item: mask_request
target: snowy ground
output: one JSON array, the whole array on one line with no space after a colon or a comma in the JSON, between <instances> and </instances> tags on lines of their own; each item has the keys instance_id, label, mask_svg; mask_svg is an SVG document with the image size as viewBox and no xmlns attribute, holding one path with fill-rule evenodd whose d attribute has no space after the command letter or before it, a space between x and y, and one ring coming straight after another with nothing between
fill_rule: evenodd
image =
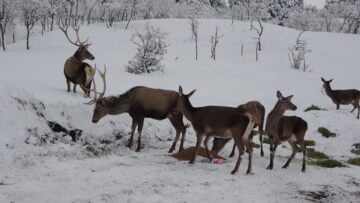
<instances>
[{"instance_id":1,"label":"snowy ground","mask_svg":"<svg viewBox=\"0 0 360 203\"><path fill-rule=\"evenodd\" d=\"M92 107L82 103L86 101L80 91L76 94L65 92L66 86L62 70L64 61L76 50L66 40L61 32L55 31L42 36L32 36L30 52L24 49L24 40L9 46L7 52L0 54L0 198L0 202L196 202L281 202L285 201L300 202L313 199L307 194L324 194L323 202L357 202L360 197L360 168L350 165L346 168L326 169L308 165L306 173L301 173L301 154L298 154L287 170L280 169L292 151L286 142L278 149L273 171L266 170L269 161L268 144L262 159L258 150L254 151L253 175L245 175L247 156L243 161L238 174L230 175L236 160L231 158L227 163L216 165L202 162L200 156L194 165L174 160L167 152L176 133L168 120L158 121L146 119L143 132L144 148L139 154L125 147L131 122L129 115L106 117L97 124L91 124ZM291 29L265 24L260 60L255 62L254 31L250 31L248 23L236 22L232 26L229 20L200 20L200 56L198 61L194 61L194 45L191 40L188 20L154 20L150 22L168 32L169 51L164 60L165 72L146 75L132 75L124 72L124 65L134 56L136 48L129 40L135 29L141 30L147 21L132 22L130 30L125 32L123 23L110 30L101 25L82 27L81 34L89 37L92 44L90 50L96 57L95 61L99 68L105 63L108 67L106 95L119 94L134 86L139 85L175 90L182 84L185 92L198 89L191 99L194 106L211 105L236 106L250 100L259 100L265 105L268 114L276 102L276 89L287 95L294 94L293 102L298 106L298 110L286 114L302 116L310 125L305 139L316 140L315 149L324 152L333 158L344 162L355 155L350 152L352 144L360 142L360 123L350 111L351 106L344 106L338 111L327 96L321 94L321 77L335 78L333 84L334 89L355 88L359 90L360 36L328 33L314 33L308 32L303 35L308 41L312 51L308 56L312 72L301 72L290 69L287 55L288 47L293 45L299 32ZM52 133L41 115L66 127L82 129L84 133L79 142L71 143L68 137L60 138ZM216 25L224 35L219 44L216 61L210 60L210 37L215 30ZM339 134L336 138L322 138L316 131L321 125ZM189 128L184 146L195 146L194 131ZM314 103L328 111L306 113L302 110ZM221 154L227 156L232 144L228 144ZM239 56L242 43L244 47L244 56ZM42 139L53 142L43 144Z\"/></svg>"}]
</instances>

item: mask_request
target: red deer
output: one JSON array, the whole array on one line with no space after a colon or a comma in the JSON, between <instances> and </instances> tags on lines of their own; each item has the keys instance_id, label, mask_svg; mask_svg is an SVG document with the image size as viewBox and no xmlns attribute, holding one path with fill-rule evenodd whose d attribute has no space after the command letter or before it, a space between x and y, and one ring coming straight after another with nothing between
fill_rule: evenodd
<instances>
[{"instance_id":1,"label":"red deer","mask_svg":"<svg viewBox=\"0 0 360 203\"><path fill-rule=\"evenodd\" d=\"M188 94L183 94L181 85L179 88L179 95L176 111L180 111L191 123L196 133L197 139L195 152L189 162L190 164L194 163L204 137L205 137L204 144L209 159L211 162L212 158L208 148L208 142L212 136L219 138L227 139L233 137L238 148L239 154L235 167L231 173L235 174L238 170L241 160L241 156L244 152L244 143L247 148L247 151L249 155L249 163L247 171L247 174L251 173L252 161L252 147L248 143L250 132L254 124L248 121L250 120L235 108L220 106L215 106L193 107L189 100L195 91L194 90Z\"/></svg>"},{"instance_id":2,"label":"red deer","mask_svg":"<svg viewBox=\"0 0 360 203\"><path fill-rule=\"evenodd\" d=\"M151 118L161 120L168 118L176 130L176 137L169 151L169 154L175 150L177 142L182 132L182 136L179 151L183 150L183 145L185 140L186 128L183 122L183 114L174 111L179 96L177 92L168 90L148 88L148 87L139 86L132 88L123 94L118 96L114 96L104 97L104 90L99 97L95 96L95 98L87 104L95 104L95 107L92 119L92 123L97 123L102 118L107 115L118 115L124 113L128 113L132 119L131 136L128 145L130 149L132 146L134 133L137 127L138 131L138 145L136 150L138 153L141 149L141 138L144 118ZM96 94L96 86L94 81L94 91Z\"/></svg>"},{"instance_id":3,"label":"red deer","mask_svg":"<svg viewBox=\"0 0 360 203\"><path fill-rule=\"evenodd\" d=\"M332 90L330 84L333 80L334 79L328 80L328 81L323 78L321 78L321 79L323 83L323 89L324 87L326 93L336 105L337 110L339 109L340 105L347 105L352 104L354 108L351 110L351 114L355 109L358 109L357 119L359 119L360 109L360 103L359 105L360 97L360 91L355 89L341 90Z\"/></svg>"},{"instance_id":4,"label":"red deer","mask_svg":"<svg viewBox=\"0 0 360 203\"><path fill-rule=\"evenodd\" d=\"M92 44L87 43L88 39L84 41L80 41L79 32L80 28L78 25L77 27L73 26L73 30L76 32L77 38L75 42L71 40L68 34L68 26L63 27L59 26L60 30L63 32L70 43L78 47L78 48L72 57L68 58L65 62L64 67L64 73L66 80L68 91L70 93L70 86L72 82L74 85L73 92L76 92L76 85L80 85L84 92L85 96L89 96L90 94L91 82L93 79L95 73L95 69L88 64L83 62L85 59L93 60L96 58L88 51L88 47Z\"/></svg>"},{"instance_id":5,"label":"red deer","mask_svg":"<svg viewBox=\"0 0 360 203\"><path fill-rule=\"evenodd\" d=\"M259 129L259 137L261 149L261 151L260 155L264 157L262 138L263 133L263 129L265 113L265 108L260 102L256 101L250 101L246 103L238 106L237 109L246 116L255 124L254 128L258 127ZM212 151L216 153L218 153L225 145L230 139L221 139L215 138L213 142L213 146ZM236 144L234 143L232 151L230 155L228 156L232 157L236 154L235 153ZM254 134L253 133L255 132L251 131L250 137L252 138Z\"/></svg>"},{"instance_id":6,"label":"red deer","mask_svg":"<svg viewBox=\"0 0 360 203\"><path fill-rule=\"evenodd\" d=\"M279 90L277 93L278 100L272 111L268 114L266 122L265 131L270 139L270 163L267 169L272 170L273 168L273 162L275 154L276 149L279 144L284 141L288 141L292 148L292 153L291 155L283 167L283 168L287 168L292 160L295 156L298 151L298 147L297 144L299 144L303 153L302 172L305 172L306 166L305 160L306 154L306 147L304 141L304 137L308 127L307 122L302 119L302 118L294 116L283 116L286 110L290 110L294 111L298 108L291 102L293 95L287 97L283 97Z\"/></svg>"}]
</instances>

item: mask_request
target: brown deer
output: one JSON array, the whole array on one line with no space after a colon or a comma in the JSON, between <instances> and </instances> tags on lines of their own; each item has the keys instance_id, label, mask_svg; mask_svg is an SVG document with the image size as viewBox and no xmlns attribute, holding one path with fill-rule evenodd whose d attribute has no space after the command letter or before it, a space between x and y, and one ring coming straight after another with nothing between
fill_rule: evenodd
<instances>
[{"instance_id":1,"label":"brown deer","mask_svg":"<svg viewBox=\"0 0 360 203\"><path fill-rule=\"evenodd\" d=\"M193 107L189 100L195 91L194 90L188 94L183 94L181 85L179 88L179 96L176 110L181 112L191 123L196 133L197 139L195 151L189 162L190 164L194 163L204 137L205 137L204 144L209 159L211 162L212 158L208 148L208 142L212 136L219 138L227 139L233 137L240 153L235 167L231 173L235 174L238 170L241 160L241 156L244 152L244 143L247 148L247 151L249 155L249 163L247 171L247 174L251 173L252 167L252 149L251 145L248 145L250 132L254 124L248 121L250 120L235 108L220 106L215 106Z\"/></svg>"},{"instance_id":2,"label":"brown deer","mask_svg":"<svg viewBox=\"0 0 360 203\"><path fill-rule=\"evenodd\" d=\"M238 106L237 109L246 116L248 117L248 119L254 123L254 128L258 127L259 129L259 137L261 149L260 155L263 157L264 156L262 138L265 113L265 108L260 102L256 101L250 101L246 103ZM214 138L212 151L216 153L217 154L225 145L232 138L228 139L222 139ZM234 157L235 153L236 144L234 143L232 151L229 157ZM250 136L250 137L254 137L254 133L252 129Z\"/></svg>"},{"instance_id":3,"label":"brown deer","mask_svg":"<svg viewBox=\"0 0 360 203\"><path fill-rule=\"evenodd\" d=\"M290 110L294 111L298 108L291 102L293 95L287 97L283 97L279 90L277 93L278 100L272 111L268 114L266 122L265 131L270 139L270 163L267 169L272 170L273 168L273 162L275 154L276 149L279 144L284 141L288 141L292 148L292 153L291 155L283 167L283 168L287 168L292 160L295 156L298 151L297 143L299 144L303 153L302 172L305 172L306 166L305 160L306 154L306 147L304 141L304 137L308 127L307 122L302 119L302 118L294 116L283 116L286 110Z\"/></svg>"},{"instance_id":4,"label":"brown deer","mask_svg":"<svg viewBox=\"0 0 360 203\"><path fill-rule=\"evenodd\" d=\"M136 150L138 153L141 149L141 138L144 118L152 118L158 120L162 120L168 118L176 130L176 137L169 151L170 154L175 150L177 142L182 132L182 136L179 151L183 150L184 140L185 142L186 127L183 122L183 114L174 111L179 96L177 92L168 90L148 88L148 87L139 86L132 88L123 94L118 96L103 97L105 90L101 93L99 97L95 96L95 98L87 104L95 104L95 107L92 119L92 123L97 123L102 118L107 115L118 115L124 113L128 113L132 119L131 136L128 145L130 149L132 146L134 133L137 127L138 131L138 145ZM93 81L94 85L94 91L97 95L95 81Z\"/></svg>"},{"instance_id":5,"label":"brown deer","mask_svg":"<svg viewBox=\"0 0 360 203\"><path fill-rule=\"evenodd\" d=\"M59 26L60 30L63 32L70 43L78 47L78 48L72 57L68 58L65 62L64 67L64 73L66 80L68 91L70 93L70 88L71 83L74 83L73 92L76 92L76 87L78 83L83 90L86 97L90 95L91 82L93 79L95 73L95 69L88 64L83 62L85 59L93 60L96 58L88 51L88 47L92 44L87 43L88 39L84 41L81 41L79 35L80 26L71 26L75 32L77 37L76 41L71 40L68 34L68 26Z\"/></svg>"},{"instance_id":6,"label":"brown deer","mask_svg":"<svg viewBox=\"0 0 360 203\"><path fill-rule=\"evenodd\" d=\"M328 81L323 78L321 78L321 79L323 83L323 89L324 87L326 93L336 105L337 111L342 103L342 105L347 105L351 104L354 108L351 110L351 114L355 109L358 109L357 119L359 119L360 109L360 103L359 105L360 97L360 91L355 89L341 90L332 90L330 84L333 80L334 79L328 80Z\"/></svg>"}]
</instances>

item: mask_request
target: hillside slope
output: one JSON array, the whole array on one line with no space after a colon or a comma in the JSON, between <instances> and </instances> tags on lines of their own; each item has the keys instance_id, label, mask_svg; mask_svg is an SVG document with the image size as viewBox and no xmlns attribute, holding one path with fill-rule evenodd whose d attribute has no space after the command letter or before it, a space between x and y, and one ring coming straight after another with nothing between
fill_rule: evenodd
<instances>
[{"instance_id":1,"label":"hillside slope","mask_svg":"<svg viewBox=\"0 0 360 203\"><path fill-rule=\"evenodd\" d=\"M88 101L79 90L76 94L67 92L63 69L64 62L76 49L66 41L61 32L55 31L42 36L32 36L30 52L25 50L21 41L8 47L7 52L0 54L0 161L0 202L118 202L122 201L137 202L193 202L197 201L208 202L224 201L233 202L263 201L268 202L291 200L300 202L319 198L328 201L355 201L359 199L360 180L359 167L349 165L345 168L325 169L309 164L306 173L300 173L302 154L298 154L288 169L284 171L281 167L291 153L291 148L286 142L278 149L273 172L265 169L270 159L266 144L265 157L261 158L258 149L254 150L254 175L246 176L247 154L244 159L237 175L229 175L235 164L235 158L218 165L203 163L199 157L194 165L176 161L167 154L175 134L169 121L145 120L143 139L144 147L140 154L125 147L130 129L131 121L129 115L107 116L96 124L91 123L92 107L83 103ZM103 24L81 27L81 34L84 38L88 36L93 44L89 49L96 57L95 62L100 69L104 63L108 67L106 95L118 95L132 87L140 85L173 90L177 90L181 84L186 92L197 89L191 100L194 106L213 105L236 106L250 100L260 100L264 105L268 114L276 102L276 89L287 95L294 94L293 102L298 106L298 111L285 113L303 117L310 125L305 138L316 142L315 149L343 162L355 155L350 152L352 144L360 142L360 122L349 106L342 106L338 112L329 98L321 93L321 78L335 78L332 84L334 89L359 88L360 37L352 35L307 32L303 35L312 51L308 56L311 72L305 72L289 69L288 48L294 44L299 31L273 25L265 24L259 61L255 62L255 32L249 30L249 23L235 22L232 26L229 20L200 20L199 60L195 61L194 44L191 40L188 20L169 19L171 20L133 21L129 30L123 30L124 24L117 24L113 29L106 29ZM170 45L164 60L165 72L146 75L132 75L124 71L124 66L134 56L136 48L129 40L134 30L141 30L148 23L157 26L168 33L167 39ZM52 133L47 124L47 120L57 122L70 129L78 128L84 131L79 142L73 144L69 138ZM220 33L224 34L219 43L216 62L210 59L210 38L217 25L220 29ZM329 139L321 137L317 130L322 125L337 133L337 137ZM191 127L187 133L185 147L194 146L196 138ZM328 110L306 112L302 111L313 104ZM232 144L228 144L221 154L227 156ZM244 45L244 55L240 57L241 45ZM256 136L253 141L259 142Z\"/></svg>"}]
</instances>

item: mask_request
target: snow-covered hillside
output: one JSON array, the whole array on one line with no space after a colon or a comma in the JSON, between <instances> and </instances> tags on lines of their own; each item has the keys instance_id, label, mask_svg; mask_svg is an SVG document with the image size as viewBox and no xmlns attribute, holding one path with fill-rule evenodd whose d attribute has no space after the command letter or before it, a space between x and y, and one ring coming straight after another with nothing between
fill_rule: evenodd
<instances>
[{"instance_id":1,"label":"snow-covered hillside","mask_svg":"<svg viewBox=\"0 0 360 203\"><path fill-rule=\"evenodd\" d=\"M310 194L324 194L323 201L341 202L358 201L360 197L360 168L348 164L346 168L325 169L309 164L306 173L301 172L301 153L298 154L287 170L280 168L292 152L287 142L277 149L273 171L266 170L269 160L268 145L266 145L265 157L261 158L258 149L254 150L253 175L245 175L247 156L243 160L238 174L230 175L236 159L231 158L226 163L217 165L202 162L200 156L194 165L172 159L167 152L175 136L175 131L168 120L160 121L146 119L143 134L144 149L138 153L125 147L130 130L131 120L128 115L108 116L96 124L91 123L93 106L85 105L86 100L80 90L77 94L67 92L63 69L64 61L76 50L58 30L42 36L32 36L30 52L25 50L24 41L8 46L8 50L0 55L0 202L187 202L280 202L284 201L301 202L312 198ZM351 153L352 144L360 142L360 121L350 111L352 106L342 106L340 110L335 110L335 106L327 96L321 93L322 83L319 77L334 78L333 89L359 88L360 37L356 35L306 32L303 36L312 50L307 59L310 64L310 73L289 69L288 48L294 44L299 31L273 25L265 24L259 61L255 62L255 31L249 31L249 23L224 20L200 20L199 33L199 60L195 61L194 45L187 20L149 20L150 25L158 26L168 33L167 39L170 45L164 60L165 69L163 73L154 73L147 75L133 75L125 72L124 67L135 54L136 48L129 40L135 30L141 30L149 21L133 21L129 30L124 30L124 24L116 24L114 29L106 29L104 25L83 26L80 31L83 38L89 37L93 44L89 49L97 59L90 62L100 68L106 63L107 68L107 95L119 95L134 86L142 85L158 88L176 90L182 85L186 93L198 89L191 99L193 106L214 105L237 106L250 100L257 100L263 103L268 114L276 102L276 89L286 95L294 94L293 102L298 106L298 111L285 113L300 116L310 124L305 139L316 141L315 149L343 162L356 155ZM78 143L71 143L70 138L53 135L45 120L55 121L68 128L84 130ZM210 59L210 39L217 25L224 36L220 39L216 62ZM316 131L321 125L339 134L334 138L324 138ZM187 133L185 147L194 146L196 138L191 127ZM313 104L318 105L327 111L302 111ZM233 144L228 144L221 154L227 156ZM239 54L244 45L244 55ZM258 143L258 136L253 140Z\"/></svg>"}]
</instances>

